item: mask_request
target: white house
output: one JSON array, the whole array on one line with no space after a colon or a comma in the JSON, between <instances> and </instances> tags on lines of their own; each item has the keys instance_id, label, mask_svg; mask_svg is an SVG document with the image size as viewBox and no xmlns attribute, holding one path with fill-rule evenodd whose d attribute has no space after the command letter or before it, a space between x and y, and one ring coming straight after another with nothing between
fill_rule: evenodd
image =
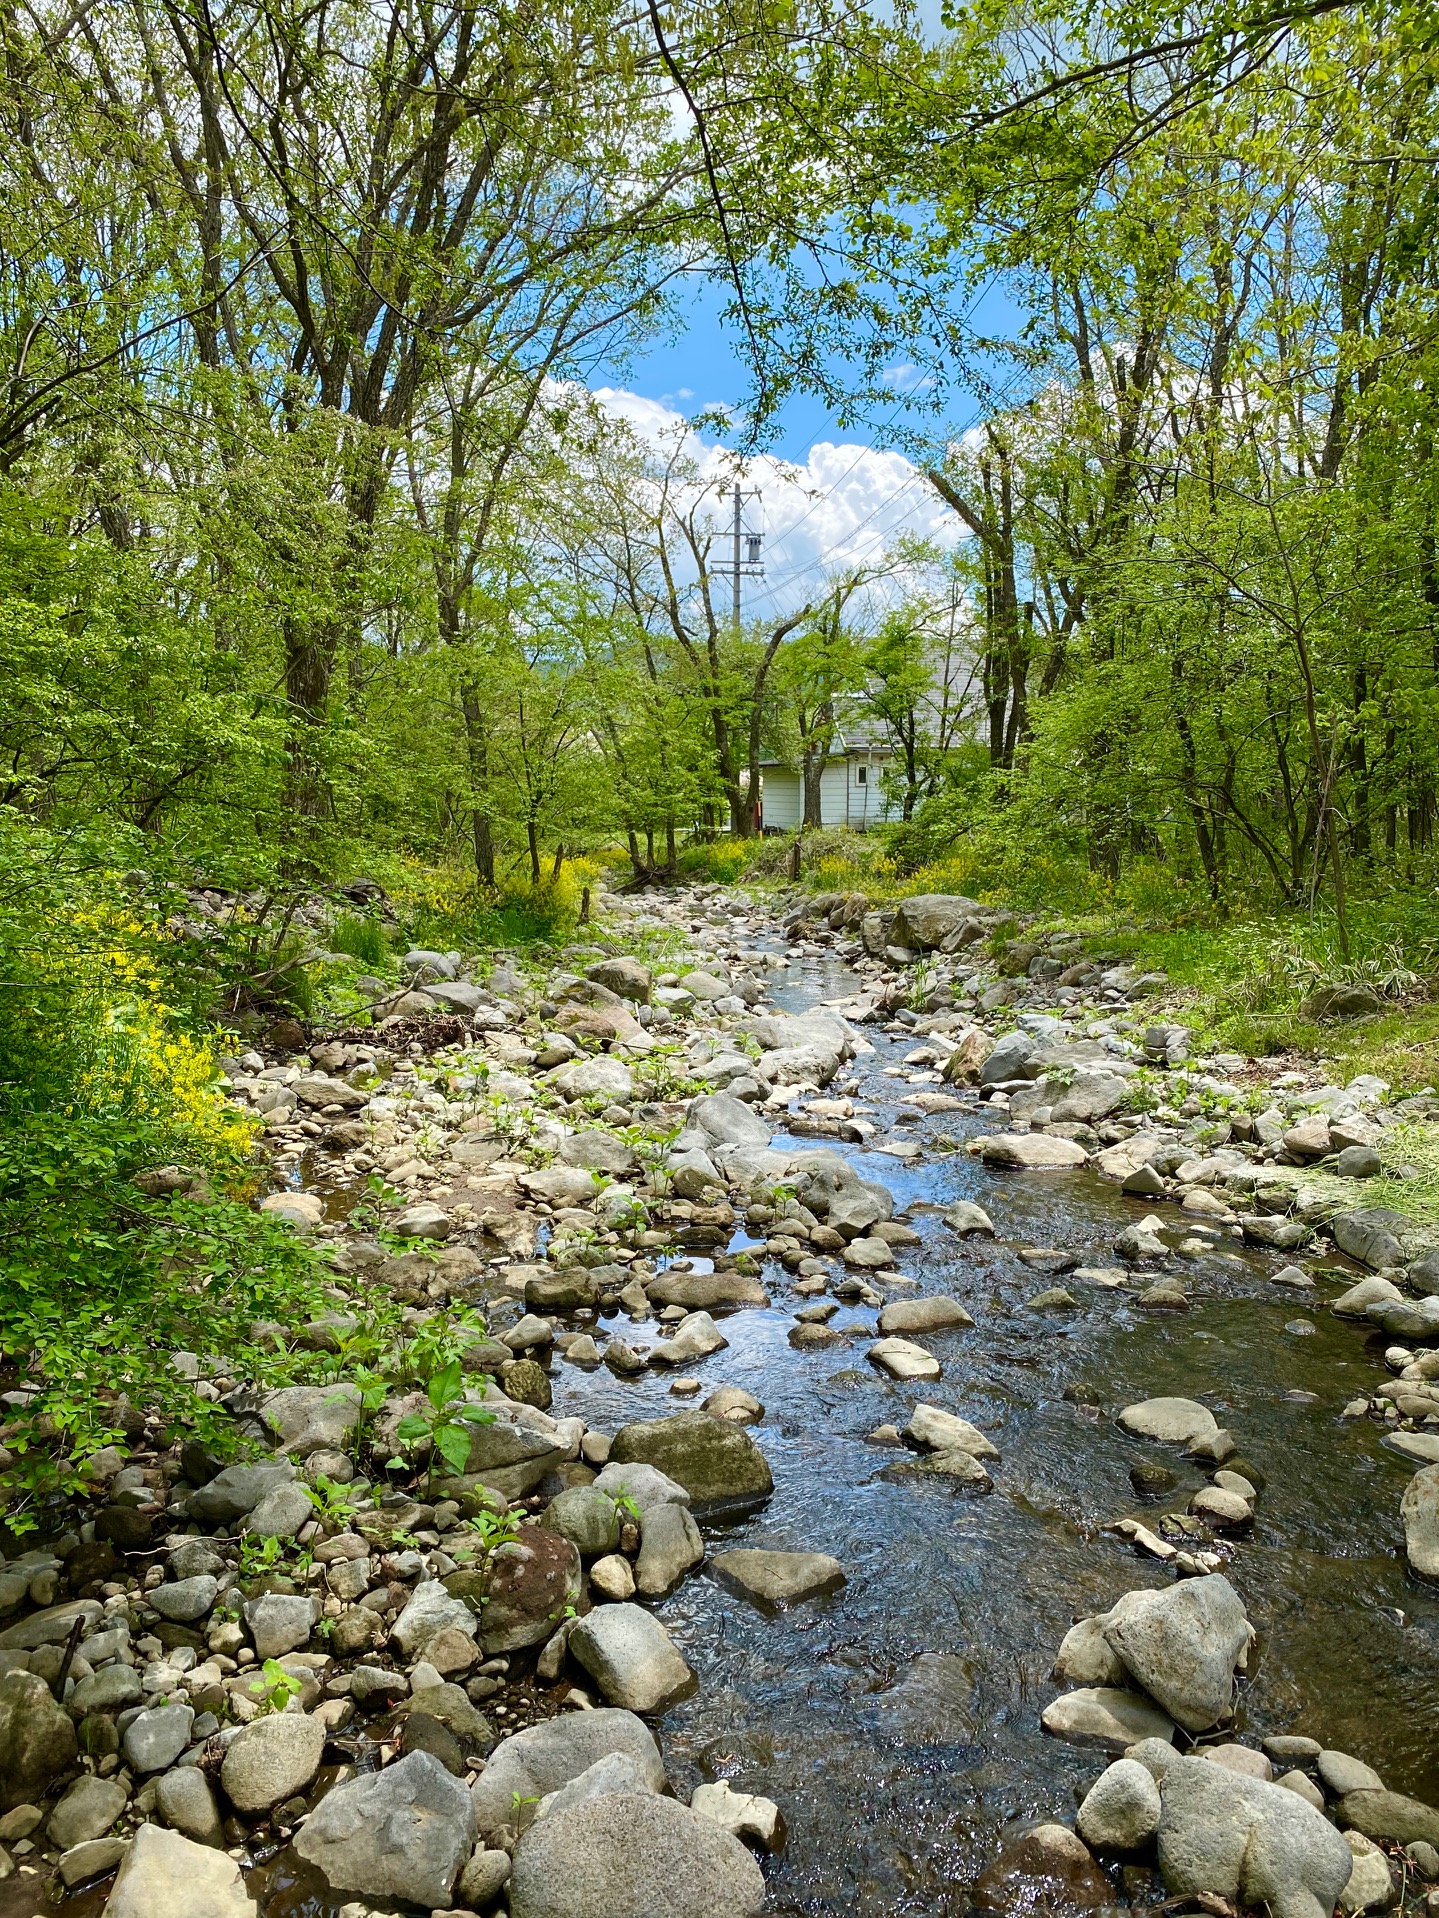
<instances>
[{"instance_id":1,"label":"white house","mask_svg":"<svg viewBox=\"0 0 1439 1918\"><path fill-rule=\"evenodd\" d=\"M899 816L899 809L881 790L880 780L894 757L887 745L837 736L823 767L820 784L821 821L824 827L845 826L858 830ZM762 820L765 831L794 831L804 822L803 781L800 771L777 760L762 761Z\"/></svg>"}]
</instances>

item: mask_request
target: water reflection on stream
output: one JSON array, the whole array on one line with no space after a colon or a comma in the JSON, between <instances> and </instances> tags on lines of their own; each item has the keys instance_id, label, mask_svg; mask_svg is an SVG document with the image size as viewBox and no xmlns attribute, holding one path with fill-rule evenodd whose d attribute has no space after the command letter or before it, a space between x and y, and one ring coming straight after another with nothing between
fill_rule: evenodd
<instances>
[{"instance_id":1,"label":"water reflection on stream","mask_svg":"<svg viewBox=\"0 0 1439 1918\"><path fill-rule=\"evenodd\" d=\"M788 1347L792 1282L775 1267L767 1274L776 1307L723 1318L729 1348L701 1366L706 1391L726 1381L750 1389L768 1409L755 1433L773 1468L776 1494L763 1511L710 1541L826 1551L843 1561L850 1582L837 1596L767 1619L700 1573L658 1608L701 1681L696 1695L665 1716L661 1744L678 1790L721 1776L777 1800L789 1824L789 1847L768 1869L772 1910L797 1914L957 1914L1010 1820L1066 1814L1104 1760L1047 1738L1039 1729L1054 1653L1073 1618L1170 1576L1100 1526L1141 1508L1126 1476L1136 1457L1164 1458L1183 1487L1144 1514L1180 1508L1204 1477L1176 1455L1125 1436L1111 1415L1130 1400L1170 1393L1204 1397L1266 1479L1254 1532L1235 1547L1229 1571L1262 1635L1238 1717L1242 1732L1302 1731L1375 1763L1391 1787L1438 1801L1439 1602L1405 1576L1397 1502L1414 1465L1384 1451L1372 1424L1341 1425L1339 1408L1374 1384L1384 1344L1265 1278L1283 1260L1222 1252L1185 1262L1194 1305L1190 1314L1145 1314L1129 1294L1062 1279L1082 1301L1078 1312L1036 1316L1023 1303L1051 1282L1018 1260L1018 1245L1068 1247L1103 1265L1136 1204L1087 1172L991 1174L961 1151L911 1164L846 1146L845 1152L907 1204L977 1198L995 1218L1000 1241L959 1241L928 1211L910 1219L925 1241L897 1258L925 1291L953 1291L975 1315L974 1329L925 1338L945 1367L941 1380L922 1389L889 1384L863 1357L868 1340L804 1353ZM972 1499L931 1484L882 1481L893 1454L863 1441L883 1421L902 1425L917 1397L969 1416L1000 1445L993 1495ZM555 1364L556 1409L606 1431L676 1409L665 1374L625 1380ZM855 976L828 958L794 969L773 995L790 1012L855 989ZM905 1086L882 1073L915 1043L866 1029L877 1051L858 1062L862 1098L887 1109ZM327 1903L276 1881L267 1918L327 1913ZM949 1112L906 1129L906 1137L964 1136L978 1121ZM843 1307L831 1323L869 1331L873 1314ZM1100 1420L1064 1395L1079 1384Z\"/></svg>"}]
</instances>

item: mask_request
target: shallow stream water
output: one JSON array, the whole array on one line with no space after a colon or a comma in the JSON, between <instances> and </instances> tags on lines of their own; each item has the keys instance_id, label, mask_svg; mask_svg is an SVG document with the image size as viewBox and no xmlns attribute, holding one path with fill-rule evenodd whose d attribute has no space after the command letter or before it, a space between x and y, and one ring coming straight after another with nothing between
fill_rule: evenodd
<instances>
[{"instance_id":1,"label":"shallow stream water","mask_svg":"<svg viewBox=\"0 0 1439 1918\"><path fill-rule=\"evenodd\" d=\"M700 1679L697 1693L664 1716L660 1743L678 1792L719 1776L778 1801L789 1827L788 1846L767 1867L772 1912L816 1918L944 1918L970 1910L970 1890L1013 1826L1068 1817L1105 1759L1046 1737L1039 1714L1058 1689L1049 1672L1067 1626L1133 1587L1165 1585L1171 1574L1103 1527L1118 1517L1181 1510L1205 1476L1175 1453L1128 1437L1113 1419L1127 1402L1170 1393L1204 1398L1266 1480L1252 1533L1222 1550L1260 1636L1238 1707L1239 1733L1303 1732L1373 1763L1391 1787L1439 1803L1439 1599L1406 1575L1397 1505L1414 1464L1382 1448L1380 1427L1340 1421L1341 1406L1376 1385L1385 1341L1330 1316L1321 1300L1269 1282L1282 1258L1231 1249L1183 1261L1193 1306L1187 1314L1144 1312L1132 1292L1043 1277L1016 1257L1023 1244L1069 1249L1102 1266L1137 1204L1088 1172L992 1173L963 1151L928 1151L918 1163L840 1146L867 1175L884 1181L924 1241L895 1260L923 1292L953 1292L974 1314L974 1329L924 1337L945 1368L934 1384L899 1387L866 1362L874 1313L842 1306L832 1325L855 1328L853 1344L796 1352L786 1341L800 1299L778 1265L765 1274L775 1304L720 1319L730 1345L700 1366L704 1387L743 1385L767 1407L755 1435L774 1470L775 1494L763 1510L731 1528L706 1527L711 1550L738 1543L833 1553L849 1576L838 1594L769 1618L698 1572L657 1609ZM880 1477L896 1455L864 1437L883 1422L902 1426L919 1398L973 1419L1000 1448L988 1497ZM555 1409L605 1431L676 1410L666 1374L624 1380L555 1363ZM284 1854L253 1880L266 1918L334 1918L342 1904ZM855 1063L861 1097L888 1120L906 1082L886 1075L916 1042L867 1028L875 1050ZM772 993L791 1012L855 990L857 977L831 957L798 962ZM977 1199L994 1218L999 1238L957 1241L938 1212L959 1197ZM1181 1488L1147 1507L1132 1491L1127 1468L1141 1457L1173 1466ZM944 1113L902 1129L908 1139L965 1138L983 1123L977 1113ZM1025 1301L1057 1282L1081 1299L1075 1312L1033 1314ZM1130 1882L1122 1893L1140 1905L1163 1894Z\"/></svg>"}]
</instances>

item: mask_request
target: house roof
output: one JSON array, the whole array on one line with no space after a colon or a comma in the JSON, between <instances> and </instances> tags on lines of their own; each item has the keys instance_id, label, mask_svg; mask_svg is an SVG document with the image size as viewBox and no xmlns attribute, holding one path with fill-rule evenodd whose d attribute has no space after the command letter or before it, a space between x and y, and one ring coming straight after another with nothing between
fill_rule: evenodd
<instances>
[{"instance_id":1,"label":"house roof","mask_svg":"<svg viewBox=\"0 0 1439 1918\"><path fill-rule=\"evenodd\" d=\"M826 756L826 763L855 758L893 758L893 749L889 744L876 741L840 737ZM798 771L790 762L774 757L761 759L761 769L774 768Z\"/></svg>"}]
</instances>

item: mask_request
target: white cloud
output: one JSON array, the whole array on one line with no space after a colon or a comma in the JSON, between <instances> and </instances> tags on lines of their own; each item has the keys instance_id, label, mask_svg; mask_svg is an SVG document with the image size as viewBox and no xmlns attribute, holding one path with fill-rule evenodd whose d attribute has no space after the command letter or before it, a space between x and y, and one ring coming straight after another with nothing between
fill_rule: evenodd
<instances>
[{"instance_id":1,"label":"white cloud","mask_svg":"<svg viewBox=\"0 0 1439 1918\"><path fill-rule=\"evenodd\" d=\"M854 442L813 444L805 462L796 464L763 454L746 462L743 484L762 493L758 508L746 506L746 527L763 530L764 579L745 583L745 606L758 614L789 610L822 589L827 575L854 565L873 565L903 536L925 537L947 547L965 537L956 516L944 506L915 465L900 453ZM621 388L602 387L593 396L606 412L627 422L640 438L670 448L679 436L707 487L734 480L735 455L689 428L684 416L665 403ZM723 515L717 498L716 520Z\"/></svg>"}]
</instances>

